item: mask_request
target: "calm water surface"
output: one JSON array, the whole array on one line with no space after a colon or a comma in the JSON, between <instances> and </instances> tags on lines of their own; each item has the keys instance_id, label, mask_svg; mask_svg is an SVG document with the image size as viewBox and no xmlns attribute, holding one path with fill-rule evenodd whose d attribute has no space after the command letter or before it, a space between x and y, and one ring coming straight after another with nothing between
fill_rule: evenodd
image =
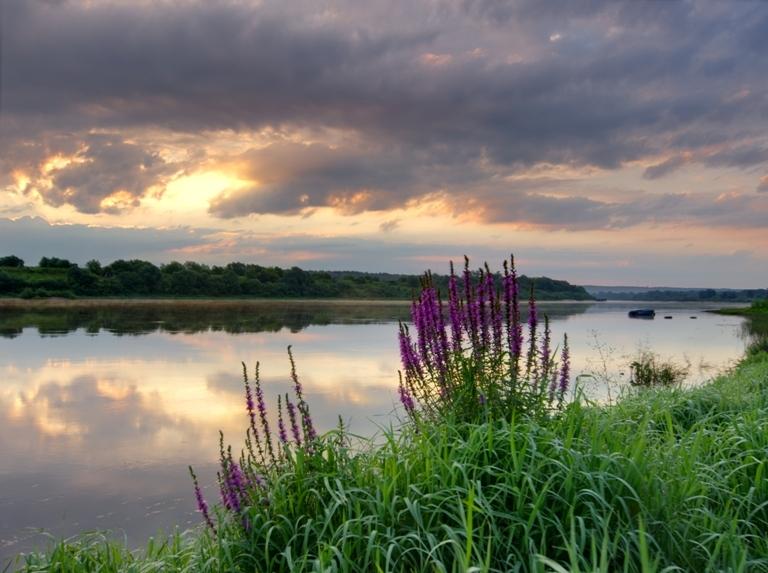
<instances>
[{"instance_id":1,"label":"calm water surface","mask_svg":"<svg viewBox=\"0 0 768 573\"><path fill-rule=\"evenodd\" d=\"M372 435L378 427L397 420L396 383L399 364L396 339L397 320L407 320L407 307L395 304L219 303L208 306L184 305L119 308L0 309L0 565L14 554L46 545L40 528L57 537L105 528L137 547L153 534L199 523L186 468L190 463L200 471L209 499L217 499L213 486L219 429L236 444L245 427L240 362L261 362L262 381L268 398L290 391L286 347L292 344L315 422L324 430L336 425L338 413L360 434ZM688 383L702 382L740 358L749 326L740 318L705 313L703 305L658 304L656 320L628 320L626 311L638 304L589 304L542 304L543 312L549 314L556 340L569 333L575 378L596 398L612 398L626 386L627 365L640 350L651 350L689 367Z\"/></svg>"}]
</instances>

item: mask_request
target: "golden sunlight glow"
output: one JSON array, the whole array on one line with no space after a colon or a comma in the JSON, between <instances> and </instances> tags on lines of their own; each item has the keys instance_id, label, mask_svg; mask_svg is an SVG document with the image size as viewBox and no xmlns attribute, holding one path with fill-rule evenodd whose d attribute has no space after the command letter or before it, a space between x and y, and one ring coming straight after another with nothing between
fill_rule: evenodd
<instances>
[{"instance_id":1,"label":"golden sunlight glow","mask_svg":"<svg viewBox=\"0 0 768 573\"><path fill-rule=\"evenodd\" d=\"M237 190L253 185L253 181L245 181L222 171L203 171L180 177L169 183L164 192L156 201L156 207L160 209L171 209L175 211L189 212L198 211L207 212L210 201L217 196L224 192Z\"/></svg>"},{"instance_id":2,"label":"golden sunlight glow","mask_svg":"<svg viewBox=\"0 0 768 573\"><path fill-rule=\"evenodd\" d=\"M24 173L15 169L11 174L14 181L14 192L21 193L27 190L28 186L31 182L31 179Z\"/></svg>"},{"instance_id":3,"label":"golden sunlight glow","mask_svg":"<svg viewBox=\"0 0 768 573\"><path fill-rule=\"evenodd\" d=\"M115 211L121 211L137 205L139 200L129 192L124 190L118 190L101 200L100 207L102 210Z\"/></svg>"},{"instance_id":4,"label":"golden sunlight glow","mask_svg":"<svg viewBox=\"0 0 768 573\"><path fill-rule=\"evenodd\" d=\"M84 160L74 155L70 156L65 156L58 154L46 159L41 166L41 172L46 175L48 175L52 172L64 168L73 163L83 163Z\"/></svg>"}]
</instances>

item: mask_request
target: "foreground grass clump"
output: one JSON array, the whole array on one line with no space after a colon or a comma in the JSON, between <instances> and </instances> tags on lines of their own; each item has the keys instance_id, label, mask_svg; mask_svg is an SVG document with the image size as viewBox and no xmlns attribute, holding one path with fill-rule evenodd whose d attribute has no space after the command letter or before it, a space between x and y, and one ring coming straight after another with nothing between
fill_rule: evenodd
<instances>
[{"instance_id":1,"label":"foreground grass clump","mask_svg":"<svg viewBox=\"0 0 768 573\"><path fill-rule=\"evenodd\" d=\"M52 553L28 557L25 571L644 571L768 571L768 354L760 353L748 357L734 372L696 390L656 389L640 393L610 408L573 404L548 419L519 418L478 423L444 423L387 433L384 444L353 450L339 431L317 438L312 455L296 448L292 466L262 477L270 483L261 500L244 510L247 527L230 512L214 511L217 533L207 530L151 547L145 555L133 555L118 546L92 539L58 545Z\"/></svg>"}]
</instances>

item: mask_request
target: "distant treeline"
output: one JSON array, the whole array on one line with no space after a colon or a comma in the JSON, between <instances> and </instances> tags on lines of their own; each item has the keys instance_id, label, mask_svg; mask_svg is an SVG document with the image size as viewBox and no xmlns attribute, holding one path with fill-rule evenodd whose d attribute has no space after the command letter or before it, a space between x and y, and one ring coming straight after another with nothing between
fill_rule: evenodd
<instances>
[{"instance_id":1,"label":"distant treeline","mask_svg":"<svg viewBox=\"0 0 768 573\"><path fill-rule=\"evenodd\" d=\"M22 259L12 255L0 258L0 296L31 298L60 297L212 297L410 299L420 284L420 276L382 273L368 273L349 271L306 271L294 266L288 269L235 262L222 266L210 266L192 262L173 262L158 266L143 260L119 260L103 266L99 261L91 260L83 267L64 259L43 256L37 267L27 267ZM593 300L584 288L566 282L545 277L532 279L523 276L520 281L523 294L526 298L533 279L538 300ZM434 275L434 282L444 293L447 289L447 275Z\"/></svg>"},{"instance_id":2,"label":"distant treeline","mask_svg":"<svg viewBox=\"0 0 768 573\"><path fill-rule=\"evenodd\" d=\"M768 289L718 290L713 289L689 290L653 290L633 292L600 291L592 293L597 299L639 301L679 301L686 302L690 301L705 302L748 302L768 298Z\"/></svg>"}]
</instances>

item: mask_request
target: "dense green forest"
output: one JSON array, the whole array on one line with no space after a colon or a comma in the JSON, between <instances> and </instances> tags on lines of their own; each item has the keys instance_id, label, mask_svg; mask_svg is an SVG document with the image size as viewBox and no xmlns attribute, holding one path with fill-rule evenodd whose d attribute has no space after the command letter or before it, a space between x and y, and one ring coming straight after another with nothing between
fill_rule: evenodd
<instances>
[{"instance_id":1,"label":"dense green forest","mask_svg":"<svg viewBox=\"0 0 768 573\"><path fill-rule=\"evenodd\" d=\"M288 269L235 262L222 266L210 266L192 262L173 262L158 266L143 260L117 260L105 266L94 259L82 267L65 259L44 256L36 267L29 267L17 256L0 257L0 296L28 298L63 297L225 297L304 298L391 299L410 299L420 284L420 276L382 273L368 273L348 271L306 271L294 266ZM545 277L531 278L523 276L520 281L523 292L527 293L533 280L538 298L542 300L590 300L594 299L581 287ZM445 293L447 287L447 275L434 275L435 284Z\"/></svg>"}]
</instances>

